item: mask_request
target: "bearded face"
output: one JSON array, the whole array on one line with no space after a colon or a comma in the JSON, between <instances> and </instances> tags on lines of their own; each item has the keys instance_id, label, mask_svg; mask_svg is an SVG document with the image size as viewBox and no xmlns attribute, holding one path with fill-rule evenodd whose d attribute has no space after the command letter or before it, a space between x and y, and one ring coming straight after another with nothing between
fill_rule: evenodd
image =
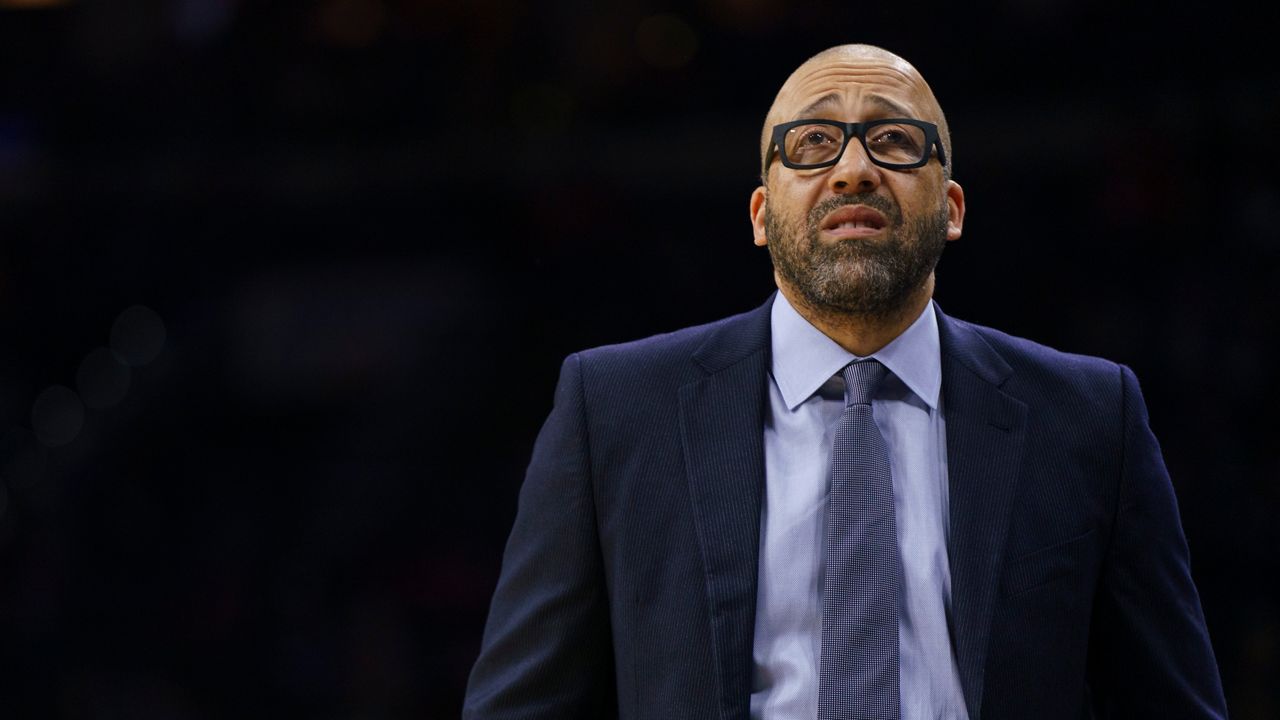
<instances>
[{"instance_id":1,"label":"bearded face","mask_svg":"<svg viewBox=\"0 0 1280 720\"><path fill-rule=\"evenodd\" d=\"M836 196L814 205L806 218L792 217L766 203L764 219L769 249L776 273L816 310L874 319L890 317L903 308L913 293L925 283L938 262L947 241L948 209L944 201L935 212L905 221L897 204L882 195L868 193ZM819 225L824 217L841 206L859 204L875 208L889 221L878 236L863 238L822 239Z\"/></svg>"}]
</instances>

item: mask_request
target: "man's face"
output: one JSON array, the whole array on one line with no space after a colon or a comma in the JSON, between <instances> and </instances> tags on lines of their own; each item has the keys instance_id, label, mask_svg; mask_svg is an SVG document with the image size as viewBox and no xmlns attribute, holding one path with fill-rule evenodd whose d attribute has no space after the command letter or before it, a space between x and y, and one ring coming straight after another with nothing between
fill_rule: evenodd
<instances>
[{"instance_id":1,"label":"man's face","mask_svg":"<svg viewBox=\"0 0 1280 720\"><path fill-rule=\"evenodd\" d=\"M883 319L905 309L925 288L946 242L959 238L964 208L961 187L944 177L944 170L936 159L917 169L891 170L873 164L856 138L851 140L837 166L812 170L786 169L776 157L767 170L768 184L752 195L752 218L757 244L769 246L780 288L792 299L821 312ZM909 117L940 124L942 120L931 92L913 68L896 58L843 54L804 65L788 80L771 111L768 125L804 117L857 122L889 117Z\"/></svg>"}]
</instances>

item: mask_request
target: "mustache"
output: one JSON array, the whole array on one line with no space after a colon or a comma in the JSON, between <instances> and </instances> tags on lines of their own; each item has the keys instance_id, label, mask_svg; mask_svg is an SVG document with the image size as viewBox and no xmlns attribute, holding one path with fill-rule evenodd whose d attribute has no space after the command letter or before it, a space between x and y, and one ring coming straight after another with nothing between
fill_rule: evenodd
<instances>
[{"instance_id":1,"label":"mustache","mask_svg":"<svg viewBox=\"0 0 1280 720\"><path fill-rule=\"evenodd\" d=\"M890 224L898 224L901 220L900 209L896 203L885 197L874 193L861 193L863 194L839 195L820 202L811 209L808 218L808 222L811 229L815 229L824 217L838 208L849 205L864 205L880 212L889 220Z\"/></svg>"}]
</instances>

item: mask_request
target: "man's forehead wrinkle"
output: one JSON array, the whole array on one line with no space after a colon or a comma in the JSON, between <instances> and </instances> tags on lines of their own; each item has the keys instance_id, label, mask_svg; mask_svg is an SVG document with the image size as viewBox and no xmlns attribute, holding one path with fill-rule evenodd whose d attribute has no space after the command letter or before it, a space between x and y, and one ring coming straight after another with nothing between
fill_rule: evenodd
<instances>
[{"instance_id":1,"label":"man's forehead wrinkle","mask_svg":"<svg viewBox=\"0 0 1280 720\"><path fill-rule=\"evenodd\" d=\"M928 105L936 104L929 87L914 69L907 66L910 72L878 63L858 63L842 62L824 64L813 69L802 67L788 79L778 97L771 116L775 118L806 99L815 95L848 92L851 84L859 86L859 90L873 90L869 86L880 85L905 92L909 101L921 99Z\"/></svg>"},{"instance_id":2,"label":"man's forehead wrinkle","mask_svg":"<svg viewBox=\"0 0 1280 720\"><path fill-rule=\"evenodd\" d=\"M828 93L796 113L797 118L804 116L805 117L830 107L838 106L841 102L840 96L835 93Z\"/></svg>"},{"instance_id":3,"label":"man's forehead wrinkle","mask_svg":"<svg viewBox=\"0 0 1280 720\"><path fill-rule=\"evenodd\" d=\"M816 64L800 67L784 85L795 88L814 82L829 79L833 76L860 82L873 82L877 81L917 91L927 91L928 86L915 68L907 64L898 65L879 62L867 62L845 61Z\"/></svg>"},{"instance_id":4,"label":"man's forehead wrinkle","mask_svg":"<svg viewBox=\"0 0 1280 720\"><path fill-rule=\"evenodd\" d=\"M823 96L818 100L795 113L795 119L812 117L814 113L823 112L829 109L839 109L843 102L842 96L834 92ZM914 112L903 105L895 101L875 93L860 94L860 98L884 111L902 115L913 116ZM858 118L832 118L835 119L858 121L865 120L871 118L862 117Z\"/></svg>"}]
</instances>

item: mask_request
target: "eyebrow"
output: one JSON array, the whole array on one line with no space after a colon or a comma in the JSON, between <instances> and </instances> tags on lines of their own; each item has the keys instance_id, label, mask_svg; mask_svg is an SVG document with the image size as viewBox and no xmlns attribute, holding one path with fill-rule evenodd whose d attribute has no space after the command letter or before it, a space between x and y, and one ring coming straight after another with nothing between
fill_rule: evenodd
<instances>
[{"instance_id":1,"label":"eyebrow","mask_svg":"<svg viewBox=\"0 0 1280 720\"><path fill-rule=\"evenodd\" d=\"M810 117L819 110L839 105L843 99L836 93L829 93L802 109L796 117L803 118ZM882 96L871 94L866 96L867 101L884 111L906 117L914 117L905 108L891 100Z\"/></svg>"}]
</instances>

